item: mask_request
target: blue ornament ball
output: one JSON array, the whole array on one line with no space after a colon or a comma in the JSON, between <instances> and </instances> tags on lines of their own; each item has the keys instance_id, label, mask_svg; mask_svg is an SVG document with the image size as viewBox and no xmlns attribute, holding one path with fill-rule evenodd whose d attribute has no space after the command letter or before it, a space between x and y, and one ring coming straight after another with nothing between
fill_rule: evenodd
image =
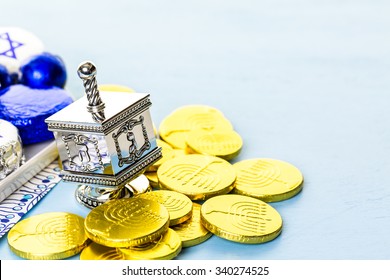
<instances>
[{"instance_id":1,"label":"blue ornament ball","mask_svg":"<svg viewBox=\"0 0 390 280\"><path fill-rule=\"evenodd\" d=\"M11 76L8 72L6 67L2 65L0 65L0 95L6 91L8 87L12 84L12 80Z\"/></svg>"},{"instance_id":2,"label":"blue ornament ball","mask_svg":"<svg viewBox=\"0 0 390 280\"><path fill-rule=\"evenodd\" d=\"M65 65L62 59L58 56L46 52L41 54L37 55L31 57L21 65L20 69L21 73L21 78L20 83L34 89L47 89L55 86L56 87L64 88L66 82L67 76Z\"/></svg>"}]
</instances>

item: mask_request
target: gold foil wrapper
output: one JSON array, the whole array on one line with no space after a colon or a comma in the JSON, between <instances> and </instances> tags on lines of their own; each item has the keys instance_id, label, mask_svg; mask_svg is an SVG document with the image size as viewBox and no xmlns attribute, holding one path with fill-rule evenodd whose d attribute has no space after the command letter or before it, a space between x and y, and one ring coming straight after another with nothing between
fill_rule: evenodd
<instances>
[{"instance_id":1,"label":"gold foil wrapper","mask_svg":"<svg viewBox=\"0 0 390 280\"><path fill-rule=\"evenodd\" d=\"M64 212L54 212L37 215L18 222L8 233L8 242L11 250L21 258L37 260L47 260L64 259L77 254L87 245L89 241L84 230L84 219L77 215Z\"/></svg>"},{"instance_id":2,"label":"gold foil wrapper","mask_svg":"<svg viewBox=\"0 0 390 280\"><path fill-rule=\"evenodd\" d=\"M92 241L108 247L121 247L136 246L151 242L167 231L169 224L169 215L168 211L164 206L157 202L136 197L132 198L126 198L111 200L93 209L87 216L85 220L85 229L88 236Z\"/></svg>"}]
</instances>

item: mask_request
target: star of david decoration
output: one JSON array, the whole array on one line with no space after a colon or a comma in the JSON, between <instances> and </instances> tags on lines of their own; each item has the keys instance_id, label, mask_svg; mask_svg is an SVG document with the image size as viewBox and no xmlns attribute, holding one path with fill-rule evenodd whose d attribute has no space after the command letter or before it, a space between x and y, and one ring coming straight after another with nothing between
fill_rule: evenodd
<instances>
[{"instance_id":1,"label":"star of david decoration","mask_svg":"<svg viewBox=\"0 0 390 280\"><path fill-rule=\"evenodd\" d=\"M9 49L5 49L5 51L1 52L0 51L0 56L5 56L10 58L17 59L16 55L15 50L16 49L24 45L25 44L12 40L8 32L6 32L1 34L0 35L0 46L2 46L3 45L1 41L6 41L8 42L4 44L9 44Z\"/></svg>"}]
</instances>

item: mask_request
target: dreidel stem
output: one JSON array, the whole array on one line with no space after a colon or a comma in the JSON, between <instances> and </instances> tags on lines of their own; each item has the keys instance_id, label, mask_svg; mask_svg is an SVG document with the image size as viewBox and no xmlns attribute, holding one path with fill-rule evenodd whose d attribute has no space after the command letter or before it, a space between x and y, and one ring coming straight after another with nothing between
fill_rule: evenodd
<instances>
[{"instance_id":1,"label":"dreidel stem","mask_svg":"<svg viewBox=\"0 0 390 280\"><path fill-rule=\"evenodd\" d=\"M78 68L78 75L83 81L85 92L87 96L88 102L87 110L91 113L94 120L95 121L100 123L104 121L105 119L104 111L105 105L101 99L97 84L96 77L97 71L95 65L91 62L87 61L80 64Z\"/></svg>"}]
</instances>

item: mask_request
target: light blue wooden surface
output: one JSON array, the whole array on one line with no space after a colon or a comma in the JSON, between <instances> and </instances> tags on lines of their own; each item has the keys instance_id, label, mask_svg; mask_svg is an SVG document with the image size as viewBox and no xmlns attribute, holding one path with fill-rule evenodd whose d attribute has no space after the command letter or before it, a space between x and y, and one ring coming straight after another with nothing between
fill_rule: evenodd
<instances>
[{"instance_id":1,"label":"light blue wooden surface","mask_svg":"<svg viewBox=\"0 0 390 280\"><path fill-rule=\"evenodd\" d=\"M47 51L61 55L65 61L68 71L67 89L77 98L83 94L83 87L75 71L82 60L93 60L98 68L98 83L127 85L138 91L151 93L153 118L157 126L164 117L177 107L192 104L205 104L221 109L244 139L244 148L236 161L258 157L269 157L290 162L301 170L305 178L304 189L299 195L287 201L272 204L280 213L284 221L283 232L275 241L258 245L244 245L226 241L215 236L203 244L183 250L177 259L390 259L390 253L390 96L390 1L306 1L247 1L24 1L14 0L1 2L0 26L20 26L33 32L45 43ZM69 183L61 183L27 215L56 211L67 211L85 216L89 211L77 203L73 197L75 186ZM0 259L18 259L10 252L5 237L0 240Z\"/></svg>"}]
</instances>

